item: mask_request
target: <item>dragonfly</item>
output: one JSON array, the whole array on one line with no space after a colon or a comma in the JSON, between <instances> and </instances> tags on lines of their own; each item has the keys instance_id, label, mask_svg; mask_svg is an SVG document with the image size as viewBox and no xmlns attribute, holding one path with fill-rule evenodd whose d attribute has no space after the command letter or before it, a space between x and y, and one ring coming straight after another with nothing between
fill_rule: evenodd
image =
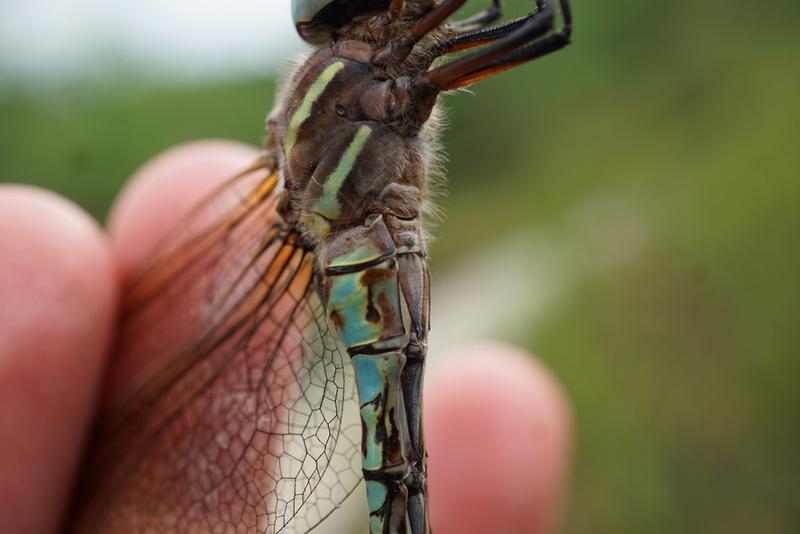
<instances>
[{"instance_id":1,"label":"dragonfly","mask_svg":"<svg viewBox=\"0 0 800 534\"><path fill-rule=\"evenodd\" d=\"M69 530L76 533L253 533L308 532L319 526L365 481L370 534L430 534L426 451L422 423L422 390L430 317L425 220L432 207L428 198L436 162L435 126L439 96L566 47L570 40L572 22L568 0L534 0L529 14L503 23L500 0L475 15L452 23L449 19L467 0L292 0L292 12L297 33L315 48L288 78L267 121L267 139L262 156L197 206L160 246L126 286L116 361L107 386L114 393L102 408Z\"/></svg>"}]
</instances>

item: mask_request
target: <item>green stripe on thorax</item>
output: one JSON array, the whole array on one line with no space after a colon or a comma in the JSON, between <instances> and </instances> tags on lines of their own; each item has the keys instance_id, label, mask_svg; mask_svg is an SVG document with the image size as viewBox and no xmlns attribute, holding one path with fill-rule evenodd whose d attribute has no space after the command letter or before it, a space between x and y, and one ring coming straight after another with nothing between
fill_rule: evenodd
<instances>
[{"instance_id":1,"label":"green stripe on thorax","mask_svg":"<svg viewBox=\"0 0 800 534\"><path fill-rule=\"evenodd\" d=\"M325 68L321 74L313 83L304 97L301 104L294 113L291 118L285 138L284 146L286 155L292 150L297 140L298 131L302 125L310 116L313 105L319 98L334 78L345 66L344 62L337 61Z\"/></svg>"},{"instance_id":2,"label":"green stripe on thorax","mask_svg":"<svg viewBox=\"0 0 800 534\"><path fill-rule=\"evenodd\" d=\"M322 194L313 207L314 212L331 220L335 220L341 216L342 206L338 197L338 193L347 177L353 169L359 155L363 150L372 131L369 125L362 125L347 148L342 155L336 169L324 180Z\"/></svg>"}]
</instances>

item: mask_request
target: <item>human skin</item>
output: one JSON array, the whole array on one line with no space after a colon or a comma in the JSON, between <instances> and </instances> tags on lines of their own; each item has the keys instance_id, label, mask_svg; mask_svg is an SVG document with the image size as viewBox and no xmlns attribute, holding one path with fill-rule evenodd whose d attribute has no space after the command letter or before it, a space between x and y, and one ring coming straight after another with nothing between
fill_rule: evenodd
<instances>
[{"instance_id":1,"label":"human skin","mask_svg":"<svg viewBox=\"0 0 800 534\"><path fill-rule=\"evenodd\" d=\"M155 158L134 175L114 204L106 232L72 203L48 191L24 186L0 185L0 532L31 534L59 532L75 482L105 370L114 362L113 335L118 322L121 287L166 232L175 225L187 210L220 182L248 165L258 155L255 148L227 141L205 141L179 146ZM474 533L540 534L551 531L557 520L568 461L570 418L565 397L552 375L535 359L518 348L494 342L467 342L452 349L459 365L430 366L425 385L425 425L429 462L431 521L437 534Z\"/></svg>"}]
</instances>

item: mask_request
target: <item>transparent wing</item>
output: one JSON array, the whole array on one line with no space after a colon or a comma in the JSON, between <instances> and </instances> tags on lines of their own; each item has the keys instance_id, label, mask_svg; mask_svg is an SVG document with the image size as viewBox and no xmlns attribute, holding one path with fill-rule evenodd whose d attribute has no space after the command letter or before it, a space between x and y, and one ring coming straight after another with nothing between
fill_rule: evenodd
<instances>
[{"instance_id":1,"label":"transparent wing","mask_svg":"<svg viewBox=\"0 0 800 534\"><path fill-rule=\"evenodd\" d=\"M330 514L353 490L360 478L359 454L360 426L342 421L358 421L351 371L327 326L323 308L317 296L313 257L293 230L286 228L277 212L277 175L263 165L256 165L227 184L197 209L163 245L129 287L126 295L118 358L113 367L105 402L77 512L75 532L275 533L308 531Z\"/></svg>"}]
</instances>

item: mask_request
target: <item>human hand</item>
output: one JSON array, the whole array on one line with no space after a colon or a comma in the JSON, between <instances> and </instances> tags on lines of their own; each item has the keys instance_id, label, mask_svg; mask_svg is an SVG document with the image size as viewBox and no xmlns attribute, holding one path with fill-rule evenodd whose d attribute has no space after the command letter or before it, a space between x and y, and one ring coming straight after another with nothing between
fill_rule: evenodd
<instances>
[{"instance_id":1,"label":"human hand","mask_svg":"<svg viewBox=\"0 0 800 534\"><path fill-rule=\"evenodd\" d=\"M169 228L201 197L255 159L256 149L232 143L208 141L178 147L147 164L134 177L115 203L106 235L77 207L47 191L19 186L0 186L0 532L32 534L58 532L77 476L105 367L113 364L113 332L118 320L120 287ZM455 349L458 366L431 367L426 380L425 421L429 466L431 521L436 533L479 533L536 534L547 532L556 517L567 464L569 417L563 395L548 371L519 349L496 343L471 343Z\"/></svg>"}]
</instances>

